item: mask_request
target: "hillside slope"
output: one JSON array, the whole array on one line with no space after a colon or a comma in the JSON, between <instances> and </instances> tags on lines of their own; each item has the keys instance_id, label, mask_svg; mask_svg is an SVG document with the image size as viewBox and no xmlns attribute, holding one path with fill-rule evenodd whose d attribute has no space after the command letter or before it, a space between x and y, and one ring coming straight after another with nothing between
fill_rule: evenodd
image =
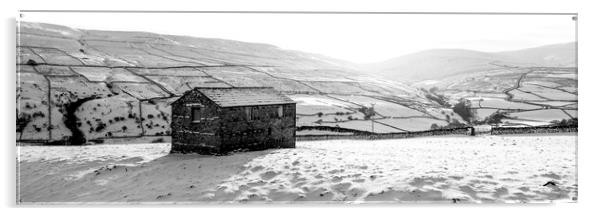
<instances>
[{"instance_id":1,"label":"hillside slope","mask_svg":"<svg viewBox=\"0 0 602 216\"><path fill-rule=\"evenodd\" d=\"M391 79L401 81L412 81L435 80L455 75L498 69L500 65L525 66L552 67L574 67L576 58L575 55L575 43L564 43L513 51L492 53L469 50L453 49L434 49L406 55L395 58L378 63L367 65L364 68L371 71L375 74Z\"/></svg>"},{"instance_id":2,"label":"hillside slope","mask_svg":"<svg viewBox=\"0 0 602 216\"><path fill-rule=\"evenodd\" d=\"M466 50L431 50L408 55L386 61L380 64L371 66L374 74L393 80L404 81L414 80L412 85L422 89L447 100L464 104L465 110L462 115L468 121L474 124L494 124L506 126L536 126L557 123L563 121L576 122L578 115L578 80L575 55L576 43L564 43L514 51L491 53Z\"/></svg>"},{"instance_id":3,"label":"hillside slope","mask_svg":"<svg viewBox=\"0 0 602 216\"><path fill-rule=\"evenodd\" d=\"M572 42L570 43L566 43L543 46L514 51L500 52L496 53L496 54L515 59L519 59L525 62L531 63L541 67L576 67L576 51L577 43Z\"/></svg>"},{"instance_id":4,"label":"hillside slope","mask_svg":"<svg viewBox=\"0 0 602 216\"><path fill-rule=\"evenodd\" d=\"M128 138L169 135L170 110L169 103L193 87L272 86L297 101L297 126L328 126L370 131L370 121L365 120L366 107L376 103L376 114L373 119L394 119L394 123L380 123L376 120L375 133L430 129L431 124L445 125L456 118L451 110L426 98L426 93L404 83L380 79L358 71L346 62L314 54L282 49L272 45L227 40L168 35L143 32L84 30L49 24L20 22L18 32L17 63L17 140L42 142L55 141L61 142L80 135L87 140L101 140L109 138ZM305 131L306 134L323 132Z\"/></svg>"}]
</instances>

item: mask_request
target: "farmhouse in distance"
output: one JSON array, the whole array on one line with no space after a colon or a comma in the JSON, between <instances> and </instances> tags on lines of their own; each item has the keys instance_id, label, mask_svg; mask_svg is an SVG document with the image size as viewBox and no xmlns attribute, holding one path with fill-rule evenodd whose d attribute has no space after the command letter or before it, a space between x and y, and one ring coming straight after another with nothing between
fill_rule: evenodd
<instances>
[{"instance_id":1,"label":"farmhouse in distance","mask_svg":"<svg viewBox=\"0 0 602 216\"><path fill-rule=\"evenodd\" d=\"M172 103L172 147L171 152L187 153L192 152L204 154L220 154L240 150L259 150L271 148L295 148L295 143L296 105L294 101L270 87L250 87L208 88L198 87L184 93L182 97Z\"/></svg>"}]
</instances>

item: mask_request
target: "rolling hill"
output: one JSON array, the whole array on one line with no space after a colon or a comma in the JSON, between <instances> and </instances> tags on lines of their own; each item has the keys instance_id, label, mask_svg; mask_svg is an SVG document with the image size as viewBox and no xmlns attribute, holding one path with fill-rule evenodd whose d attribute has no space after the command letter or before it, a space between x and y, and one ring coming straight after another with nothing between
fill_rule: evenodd
<instances>
[{"instance_id":1,"label":"rolling hill","mask_svg":"<svg viewBox=\"0 0 602 216\"><path fill-rule=\"evenodd\" d=\"M436 103L427 97L428 93L404 83L379 78L357 70L351 63L315 54L281 49L272 45L217 39L138 32L86 30L50 24L19 22L18 27L17 66L17 141L53 143L61 144L74 139L103 141L107 139L146 139L170 134L170 102L194 87L214 87L271 86L297 101L297 126L324 126L369 131L371 123L366 118L368 106L375 103L375 133L396 132L429 129L432 124L445 125L459 117L449 108ZM322 131L308 130L298 134L331 133Z\"/></svg>"},{"instance_id":2,"label":"rolling hill","mask_svg":"<svg viewBox=\"0 0 602 216\"><path fill-rule=\"evenodd\" d=\"M515 51L499 52L497 54L515 59L519 59L524 62L534 64L535 66L546 67L576 67L576 62L577 58L576 53L577 43L563 43L561 44L555 44L519 50Z\"/></svg>"},{"instance_id":3,"label":"rolling hill","mask_svg":"<svg viewBox=\"0 0 602 216\"><path fill-rule=\"evenodd\" d=\"M422 89L455 104L463 104L465 111L463 116L473 124L492 124L504 126L533 126L546 125L568 119L576 119L578 115L578 92L577 88L578 80L576 64L576 43L563 43L513 51L491 53L468 50L448 49L429 50L399 57L376 64L364 66L364 69L374 74L392 80L413 82L412 86Z\"/></svg>"},{"instance_id":4,"label":"rolling hill","mask_svg":"<svg viewBox=\"0 0 602 216\"><path fill-rule=\"evenodd\" d=\"M400 81L414 81L435 80L444 78L455 75L484 71L499 68L500 65L552 67L575 67L575 59L576 43L563 43L520 50L503 52L483 52L470 50L454 49L434 49L406 55L391 59L378 63L364 65L364 69L383 77Z\"/></svg>"},{"instance_id":5,"label":"rolling hill","mask_svg":"<svg viewBox=\"0 0 602 216\"><path fill-rule=\"evenodd\" d=\"M377 65L362 66L317 54L282 49L272 45L229 40L139 32L88 30L50 24L20 22L18 26L17 67L17 130L16 139L20 141L64 144L73 140L90 140L100 142L125 139L145 141L165 139L170 133L171 110L169 103L193 87L231 87L270 86L297 101L297 135L334 134L346 134L361 131L380 133L429 130L433 125L445 126L455 123L491 124L492 115L503 115L502 121L494 124L513 126L546 125L559 120L577 118L577 71L574 56L574 43L561 44L508 52L490 53L467 50L429 50L392 59ZM464 104L470 116L461 116L452 109L456 104Z\"/></svg>"}]
</instances>

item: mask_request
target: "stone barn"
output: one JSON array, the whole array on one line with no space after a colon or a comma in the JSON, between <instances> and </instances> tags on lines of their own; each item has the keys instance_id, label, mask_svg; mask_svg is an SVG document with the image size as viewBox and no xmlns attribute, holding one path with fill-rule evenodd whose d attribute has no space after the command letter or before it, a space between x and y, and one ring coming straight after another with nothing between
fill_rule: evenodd
<instances>
[{"instance_id":1,"label":"stone barn","mask_svg":"<svg viewBox=\"0 0 602 216\"><path fill-rule=\"evenodd\" d=\"M171 128L172 144L171 153L186 153L193 152L204 154L221 154L232 151L259 150L271 148L295 148L296 110L295 102L270 87L234 87L232 88L195 88L184 93L182 97L172 103L172 117Z\"/></svg>"}]
</instances>

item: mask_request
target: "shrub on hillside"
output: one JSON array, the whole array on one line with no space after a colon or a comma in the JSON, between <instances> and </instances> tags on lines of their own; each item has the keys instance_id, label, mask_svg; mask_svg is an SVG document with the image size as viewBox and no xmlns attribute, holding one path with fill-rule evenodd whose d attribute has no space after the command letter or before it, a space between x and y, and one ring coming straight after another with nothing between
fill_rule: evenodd
<instances>
[{"instance_id":1,"label":"shrub on hillside","mask_svg":"<svg viewBox=\"0 0 602 216\"><path fill-rule=\"evenodd\" d=\"M440 128L440 126L436 125L438 124L433 123L430 128L432 130L436 130Z\"/></svg>"},{"instance_id":2,"label":"shrub on hillside","mask_svg":"<svg viewBox=\"0 0 602 216\"><path fill-rule=\"evenodd\" d=\"M430 126L431 130L444 129L448 129L463 128L469 126L465 124L460 122L456 119L453 119L449 124L445 126L441 126L434 123Z\"/></svg>"},{"instance_id":3,"label":"shrub on hillside","mask_svg":"<svg viewBox=\"0 0 602 216\"><path fill-rule=\"evenodd\" d=\"M568 119L562 119L561 121L555 120L550 123L555 126L578 126L578 118L572 118Z\"/></svg>"},{"instance_id":4,"label":"shrub on hillside","mask_svg":"<svg viewBox=\"0 0 602 216\"><path fill-rule=\"evenodd\" d=\"M502 120L506 118L509 118L508 113L504 112L500 112L498 111L489 116L484 119L483 123L488 124L498 124L502 123Z\"/></svg>"},{"instance_id":5,"label":"shrub on hillside","mask_svg":"<svg viewBox=\"0 0 602 216\"><path fill-rule=\"evenodd\" d=\"M465 121L468 122L470 122L474 115L472 110L470 108L470 102L467 100L463 99L458 102L458 103L454 105L453 110L456 113Z\"/></svg>"},{"instance_id":6,"label":"shrub on hillside","mask_svg":"<svg viewBox=\"0 0 602 216\"><path fill-rule=\"evenodd\" d=\"M359 108L359 111L364 114L364 119L367 120L376 115L376 113L373 107L367 107L361 106L363 107Z\"/></svg>"}]
</instances>

